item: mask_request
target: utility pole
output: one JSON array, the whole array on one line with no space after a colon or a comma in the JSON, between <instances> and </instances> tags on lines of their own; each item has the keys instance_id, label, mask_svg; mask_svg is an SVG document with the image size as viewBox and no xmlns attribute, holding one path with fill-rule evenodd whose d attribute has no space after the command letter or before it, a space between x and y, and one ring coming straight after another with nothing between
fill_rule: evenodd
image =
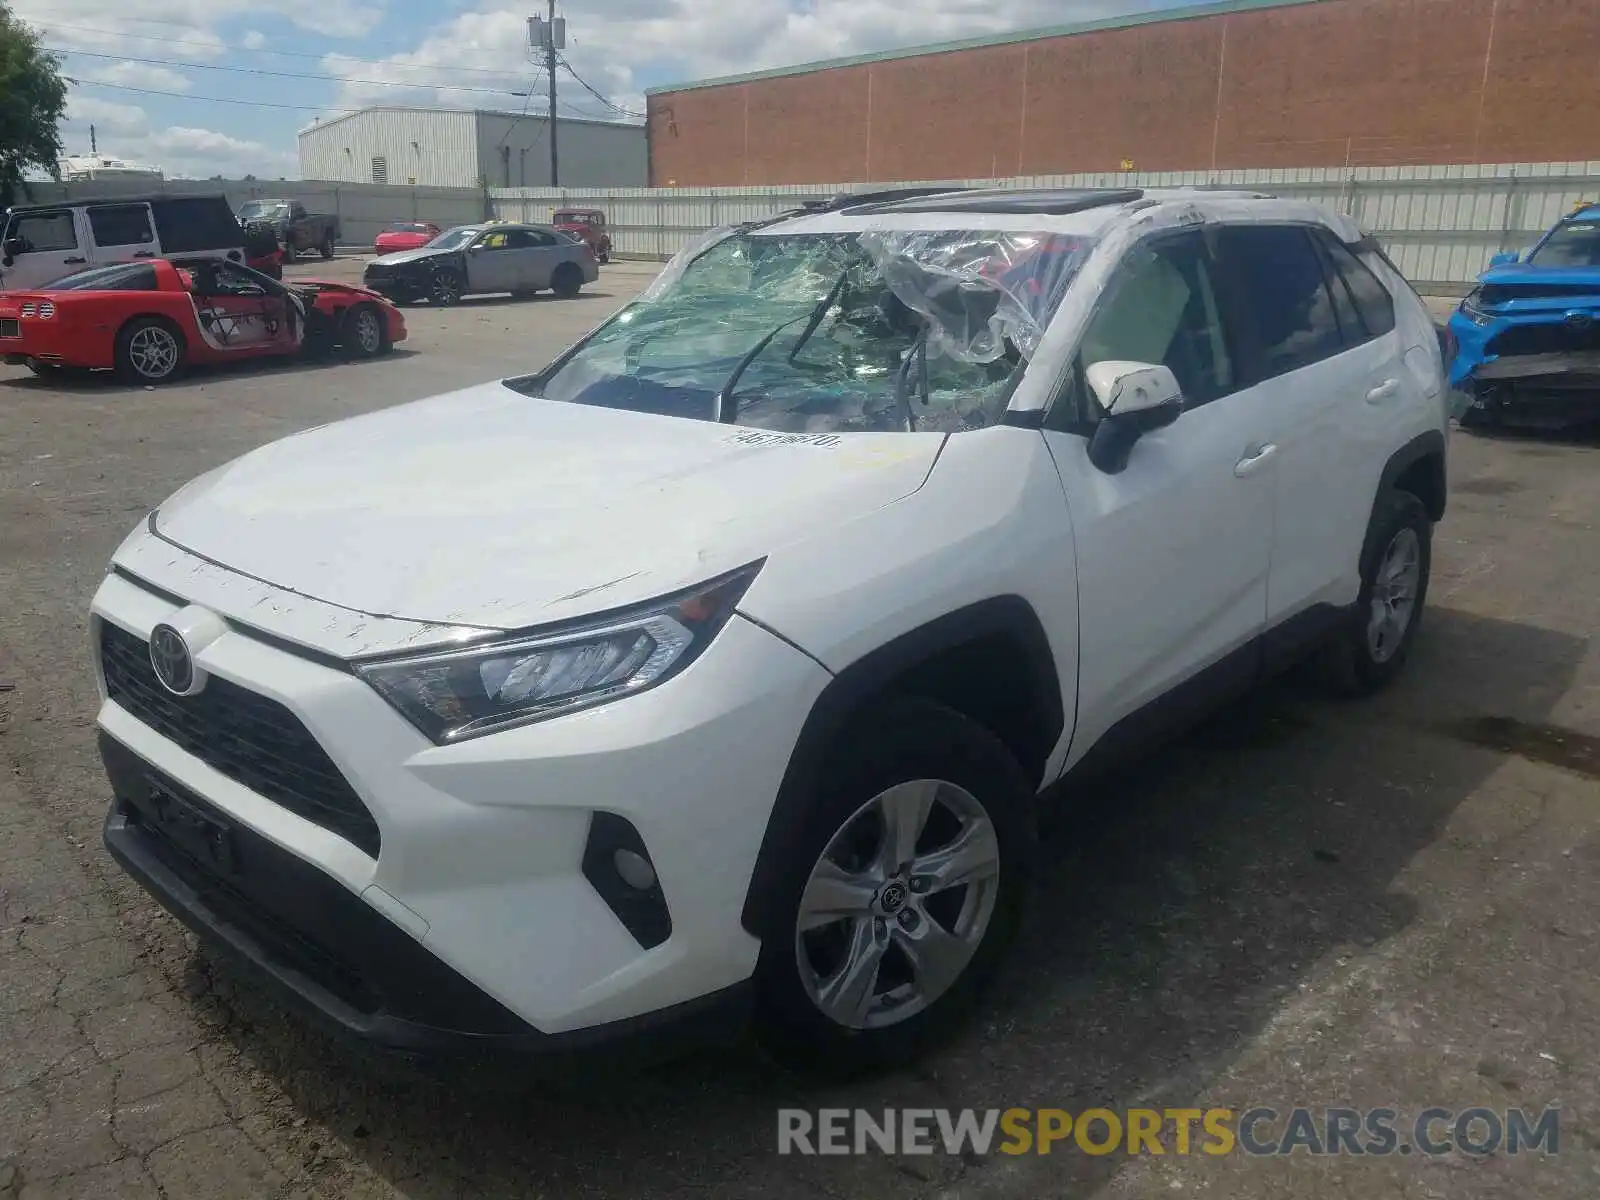
<instances>
[{"instance_id":1,"label":"utility pole","mask_svg":"<svg viewBox=\"0 0 1600 1200\"><path fill-rule=\"evenodd\" d=\"M551 187L559 186L557 106L557 51L565 47L565 19L555 17L556 0L548 0L548 16L545 20L535 16L528 18L530 45L534 50L543 49L548 76L550 161Z\"/></svg>"}]
</instances>

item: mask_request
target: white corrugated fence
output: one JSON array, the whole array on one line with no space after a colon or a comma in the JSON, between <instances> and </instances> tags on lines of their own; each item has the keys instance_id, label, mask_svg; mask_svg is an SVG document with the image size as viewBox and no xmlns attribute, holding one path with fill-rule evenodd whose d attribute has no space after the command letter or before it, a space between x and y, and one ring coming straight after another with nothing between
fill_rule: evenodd
<instances>
[{"instance_id":1,"label":"white corrugated fence","mask_svg":"<svg viewBox=\"0 0 1600 1200\"><path fill-rule=\"evenodd\" d=\"M1169 173L1113 173L935 181L950 186L1174 187L1209 186L1252 189L1324 203L1351 214L1384 242L1399 267L1423 290L1456 291L1474 280L1494 253L1528 247L1557 217L1585 199L1600 202L1600 161L1587 162L1373 168L1319 168ZM339 214L346 245L367 245L387 221L418 218L446 225L476 221L489 212L507 219L545 221L559 205L593 206L605 210L618 255L665 259L694 235L715 225L772 215L811 200L873 186L833 184L737 188L474 189L296 181L216 181L32 184L33 200L45 201L157 191L188 193L222 190L236 203L265 195L300 199L309 209Z\"/></svg>"},{"instance_id":2,"label":"white corrugated fence","mask_svg":"<svg viewBox=\"0 0 1600 1200\"><path fill-rule=\"evenodd\" d=\"M1351 214L1384 243L1400 268L1422 288L1448 291L1465 287L1483 270L1491 254L1527 247L1558 217L1583 200L1600 201L1600 161L1590 162L1382 168L1314 168L1253 171L1082 174L927 182L953 186L1166 187L1211 186L1249 189L1320 202ZM806 186L682 189L492 189L489 194L497 215L510 219L547 220L557 205L587 205L605 210L615 247L622 256L667 257L696 233L721 223L758 218L841 192L867 190L868 185L815 184Z\"/></svg>"}]
</instances>

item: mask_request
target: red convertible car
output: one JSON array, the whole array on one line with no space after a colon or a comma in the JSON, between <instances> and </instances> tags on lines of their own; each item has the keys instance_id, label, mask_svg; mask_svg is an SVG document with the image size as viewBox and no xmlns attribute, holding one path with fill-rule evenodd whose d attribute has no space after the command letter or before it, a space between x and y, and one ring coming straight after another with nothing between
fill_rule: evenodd
<instances>
[{"instance_id":1,"label":"red convertible car","mask_svg":"<svg viewBox=\"0 0 1600 1200\"><path fill-rule=\"evenodd\" d=\"M392 223L377 235L374 244L374 253L381 255L420 248L439 236L441 229L435 224L427 222L412 222L402 221Z\"/></svg>"},{"instance_id":2,"label":"red convertible car","mask_svg":"<svg viewBox=\"0 0 1600 1200\"><path fill-rule=\"evenodd\" d=\"M358 286L301 280L287 286L239 264L212 258L194 259L155 259L98 267L58 280L46 289L0 294L0 353L8 363L25 364L41 375L60 367L112 369L129 382L152 384L171 380L189 364L324 352L338 347L354 358L382 354L407 336L402 314L386 298Z\"/></svg>"}]
</instances>

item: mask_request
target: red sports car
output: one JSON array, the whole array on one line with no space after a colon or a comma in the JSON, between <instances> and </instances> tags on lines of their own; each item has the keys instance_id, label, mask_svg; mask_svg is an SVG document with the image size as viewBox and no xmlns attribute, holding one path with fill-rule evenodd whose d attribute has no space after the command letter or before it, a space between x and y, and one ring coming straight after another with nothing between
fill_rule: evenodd
<instances>
[{"instance_id":1,"label":"red sports car","mask_svg":"<svg viewBox=\"0 0 1600 1200\"><path fill-rule=\"evenodd\" d=\"M374 252L379 255L420 248L441 234L441 228L431 222L393 222L377 235L374 244Z\"/></svg>"},{"instance_id":2,"label":"red sports car","mask_svg":"<svg viewBox=\"0 0 1600 1200\"><path fill-rule=\"evenodd\" d=\"M189 363L215 363L233 359L308 354L339 347L353 358L380 355L407 336L403 316L386 298L358 286L301 280L288 286L232 261L205 259L155 259L93 268L62 279L41 290L0 294L0 353L8 363L26 364L40 375L59 367L113 369L130 383L155 384L175 378Z\"/></svg>"}]
</instances>

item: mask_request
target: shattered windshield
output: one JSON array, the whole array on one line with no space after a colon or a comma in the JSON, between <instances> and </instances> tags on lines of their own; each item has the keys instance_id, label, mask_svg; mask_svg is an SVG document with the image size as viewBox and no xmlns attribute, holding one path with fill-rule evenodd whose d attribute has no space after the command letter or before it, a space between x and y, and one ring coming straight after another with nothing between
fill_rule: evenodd
<instances>
[{"instance_id":1,"label":"shattered windshield","mask_svg":"<svg viewBox=\"0 0 1600 1200\"><path fill-rule=\"evenodd\" d=\"M1529 257L1529 263L1543 267L1600 267L1600 221L1568 221L1557 227Z\"/></svg>"},{"instance_id":2,"label":"shattered windshield","mask_svg":"<svg viewBox=\"0 0 1600 1200\"><path fill-rule=\"evenodd\" d=\"M1058 302L1092 246L1087 239L1043 233L934 231L769 235L736 232L704 248L697 244L664 270L658 283L545 372L515 385L543 398L806 434L906 430L959 431L996 423Z\"/></svg>"},{"instance_id":3,"label":"shattered windshield","mask_svg":"<svg viewBox=\"0 0 1600 1200\"><path fill-rule=\"evenodd\" d=\"M438 235L427 244L427 248L431 249L448 250L458 249L466 245L481 229L477 226L465 226L450 229Z\"/></svg>"}]
</instances>

